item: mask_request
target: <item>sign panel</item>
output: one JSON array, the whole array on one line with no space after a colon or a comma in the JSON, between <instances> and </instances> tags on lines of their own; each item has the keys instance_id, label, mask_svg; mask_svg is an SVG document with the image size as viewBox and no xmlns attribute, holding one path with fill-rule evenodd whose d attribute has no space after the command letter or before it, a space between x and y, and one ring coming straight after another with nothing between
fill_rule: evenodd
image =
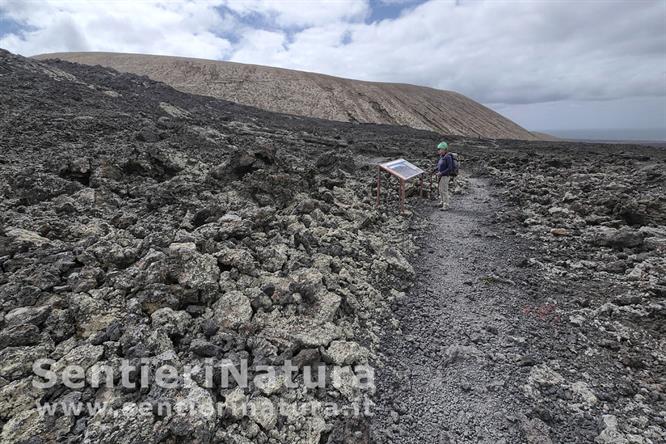
<instances>
[{"instance_id":1,"label":"sign panel","mask_svg":"<svg viewBox=\"0 0 666 444\"><path fill-rule=\"evenodd\" d=\"M425 172L424 171L411 163L403 159L399 159L381 164L380 163L380 167L386 170L404 180L408 180L413 178Z\"/></svg>"}]
</instances>

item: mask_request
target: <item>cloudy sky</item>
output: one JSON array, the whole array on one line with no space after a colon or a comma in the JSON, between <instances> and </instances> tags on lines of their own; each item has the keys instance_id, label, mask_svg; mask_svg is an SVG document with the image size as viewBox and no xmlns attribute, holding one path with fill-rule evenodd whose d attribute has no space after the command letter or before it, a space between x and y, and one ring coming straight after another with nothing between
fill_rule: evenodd
<instances>
[{"instance_id":1,"label":"cloudy sky","mask_svg":"<svg viewBox=\"0 0 666 444\"><path fill-rule=\"evenodd\" d=\"M326 73L356 79L410 83L457 91L481 102L532 130L628 129L660 131L660 138L666 139L666 0L278 0L132 1L118 0L96 1L0 0L0 47L25 55L64 51L109 51L174 55L236 61Z\"/></svg>"}]
</instances>

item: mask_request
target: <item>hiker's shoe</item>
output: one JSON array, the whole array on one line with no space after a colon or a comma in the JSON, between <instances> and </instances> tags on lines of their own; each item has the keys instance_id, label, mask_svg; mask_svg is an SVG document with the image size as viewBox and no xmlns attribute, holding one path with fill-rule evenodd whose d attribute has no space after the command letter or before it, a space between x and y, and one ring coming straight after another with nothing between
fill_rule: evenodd
<instances>
[{"instance_id":1,"label":"hiker's shoe","mask_svg":"<svg viewBox=\"0 0 666 444\"><path fill-rule=\"evenodd\" d=\"M440 211L447 211L449 210L449 206L441 206L440 209Z\"/></svg>"}]
</instances>

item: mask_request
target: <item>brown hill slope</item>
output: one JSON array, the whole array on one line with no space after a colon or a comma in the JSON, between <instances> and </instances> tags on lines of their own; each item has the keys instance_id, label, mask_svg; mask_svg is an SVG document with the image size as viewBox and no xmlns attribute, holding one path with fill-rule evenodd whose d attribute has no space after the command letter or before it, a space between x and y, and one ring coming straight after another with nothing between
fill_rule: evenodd
<instances>
[{"instance_id":1,"label":"brown hill slope","mask_svg":"<svg viewBox=\"0 0 666 444\"><path fill-rule=\"evenodd\" d=\"M38 55L37 59L57 58L82 64L107 66L119 71L144 75L185 92L216 97L273 111L340 121L405 125L415 128L431 130L446 134L494 138L535 140L540 138L492 110L458 93L405 84L370 82L346 79L314 73L262 66L190 58L116 53L84 52L80 53L57 53Z\"/></svg>"}]
</instances>

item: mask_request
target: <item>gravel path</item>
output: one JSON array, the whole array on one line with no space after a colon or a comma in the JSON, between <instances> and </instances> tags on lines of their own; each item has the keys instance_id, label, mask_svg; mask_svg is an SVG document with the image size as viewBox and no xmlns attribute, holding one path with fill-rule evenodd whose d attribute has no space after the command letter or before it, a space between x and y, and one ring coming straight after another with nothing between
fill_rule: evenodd
<instances>
[{"instance_id":1,"label":"gravel path","mask_svg":"<svg viewBox=\"0 0 666 444\"><path fill-rule=\"evenodd\" d=\"M394 307L401 331L389 329L382 339L383 368L377 369L377 405L372 427L373 442L427 443L464 442L521 442L526 434L533 434L538 426L525 418L518 407L519 387L513 383L512 373L520 366L519 354L511 353L524 346L514 327L519 310L521 294L507 277L519 271L511 265L516 247L512 238L502 237L491 219L499 203L489 194L489 185L479 179L471 179L469 192L454 197L451 211L443 212L424 207L418 210L428 218L430 227L421 240L421 254L416 260L417 283Z\"/></svg>"}]
</instances>

